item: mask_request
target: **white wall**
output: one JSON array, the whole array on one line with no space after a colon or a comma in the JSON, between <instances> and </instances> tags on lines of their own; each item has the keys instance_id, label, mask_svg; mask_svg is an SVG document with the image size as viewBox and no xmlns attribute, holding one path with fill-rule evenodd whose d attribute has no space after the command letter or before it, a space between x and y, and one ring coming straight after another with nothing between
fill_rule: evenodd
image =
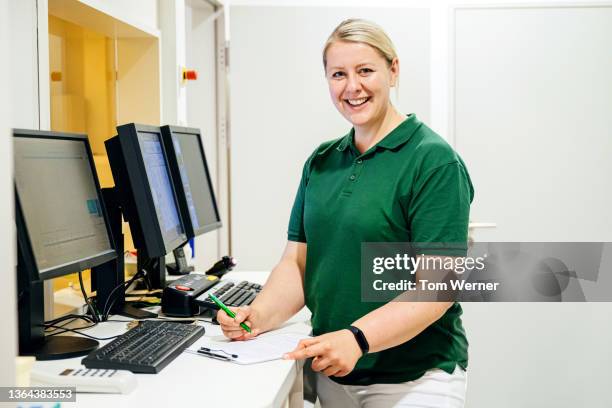
<instances>
[{"instance_id":1,"label":"white wall","mask_svg":"<svg viewBox=\"0 0 612 408\"><path fill-rule=\"evenodd\" d=\"M48 105L39 105L39 75L38 66L40 57L44 62L45 54L39 55L37 40L38 12L36 0L0 2L0 51L8 63L0 64L0 88L8 92L2 92L0 99L0 135L0 197L13 198L13 182L12 139L10 128L24 128L37 129L48 124ZM2 321L3 334L0 338L0 379L0 385L13 384L15 380L14 359L17 354L17 326L16 279L16 255L13 207L13 199L4 199L0 205L0 225L4 226L0 235L0 252L2 280L0 287L0 309L5 311ZM40 8L46 11L46 3L42 0Z\"/></svg>"},{"instance_id":2,"label":"white wall","mask_svg":"<svg viewBox=\"0 0 612 408\"><path fill-rule=\"evenodd\" d=\"M472 218L498 223L496 229L478 232L480 241L610 241L612 237L612 163L612 121L609 114L612 98L612 8L578 7L541 7L535 8L463 8L456 11L451 33L455 47L451 62L450 125L456 147L468 164L476 189L476 197L472 207ZM612 366L612 353L607 345L612 342L612 303L587 303L583 304L498 304L490 305L464 304L466 330L471 344L469 405L477 407L553 406L562 407L580 406L599 407L612 406L612 395L603 391L612 378L607 367ZM605 283L607 277L600 277L599 286Z\"/></svg>"},{"instance_id":3,"label":"white wall","mask_svg":"<svg viewBox=\"0 0 612 408\"><path fill-rule=\"evenodd\" d=\"M609 114L612 102L612 5L608 7L463 8L456 11L452 86L455 94L451 101L455 114L451 123L456 147L468 164L478 191L472 207L472 218L496 222L497 228L481 234L481 239L496 241L604 241L612 239L612 185L609 176L612 172L609 158L612 153L612 119ZM589 211L584 211L587 196Z\"/></svg>"},{"instance_id":4,"label":"white wall","mask_svg":"<svg viewBox=\"0 0 612 408\"><path fill-rule=\"evenodd\" d=\"M218 147L217 138L216 73L215 20L210 18L213 13L213 8L202 1L186 5L185 12L185 35L186 66L197 71L198 79L184 84L186 95L186 126L195 127L201 130L203 144L214 190L217 195L217 201L220 201L218 180L217 151ZM197 270L208 270L222 255L219 251L219 231L215 230L195 238L195 255L194 264ZM222 218L223 228L228 228L228 221Z\"/></svg>"},{"instance_id":5,"label":"white wall","mask_svg":"<svg viewBox=\"0 0 612 408\"><path fill-rule=\"evenodd\" d=\"M160 9L161 51L162 115L161 122L165 124L184 125L186 120L186 111L185 107L186 95L186 90L180 83L181 67L185 67L185 22L185 4L183 0L167 0L159 3Z\"/></svg>"},{"instance_id":6,"label":"white wall","mask_svg":"<svg viewBox=\"0 0 612 408\"><path fill-rule=\"evenodd\" d=\"M1 277L0 294L0 308L3 312L2 323L3 332L0 341L0 386L10 386L15 384L15 362L17 338L16 319L16 305L15 258L13 208L12 200L6 199L0 201L0 225L4 226L0 231L0 273ZM12 138L10 134L11 118L11 97L9 92L1 92L0 97L0 197L13 197L12 171ZM11 55L12 51L9 24L13 14L7 2L0 2L0 54L5 55ZM1 63L0 68L0 89L10 89L11 73L9 64Z\"/></svg>"},{"instance_id":7,"label":"white wall","mask_svg":"<svg viewBox=\"0 0 612 408\"><path fill-rule=\"evenodd\" d=\"M9 58L5 59L10 65L12 72L19 73L19 80L10 81L11 97L13 109L10 122L12 127L18 127L32 129L39 129L38 80L37 28L37 17L36 0L26 0L22 1L8 1L10 12L9 28L11 35L11 42L12 50Z\"/></svg>"}]
</instances>

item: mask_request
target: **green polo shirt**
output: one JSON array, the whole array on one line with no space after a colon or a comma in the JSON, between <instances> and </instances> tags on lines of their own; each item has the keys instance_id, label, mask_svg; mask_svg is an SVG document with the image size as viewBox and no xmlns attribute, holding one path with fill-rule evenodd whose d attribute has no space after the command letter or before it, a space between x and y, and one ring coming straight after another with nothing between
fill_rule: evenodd
<instances>
[{"instance_id":1,"label":"green polo shirt","mask_svg":"<svg viewBox=\"0 0 612 408\"><path fill-rule=\"evenodd\" d=\"M304 286L306 303L312 314L313 334L318 335L346 328L359 318L380 307L382 303L361 301L361 242L467 242L467 235L470 204L473 198L473 188L463 161L447 143L412 114L369 151L360 154L353 144L353 128L346 136L321 144L306 161L289 222L288 237L290 241L304 242L308 245ZM456 302L442 317L414 338L398 346L362 357L348 376L331 378L340 384L365 385L376 383L397 383L417 379L430 369L439 368L452 374L456 366L467 368L467 340L460 320L461 306Z\"/></svg>"}]
</instances>

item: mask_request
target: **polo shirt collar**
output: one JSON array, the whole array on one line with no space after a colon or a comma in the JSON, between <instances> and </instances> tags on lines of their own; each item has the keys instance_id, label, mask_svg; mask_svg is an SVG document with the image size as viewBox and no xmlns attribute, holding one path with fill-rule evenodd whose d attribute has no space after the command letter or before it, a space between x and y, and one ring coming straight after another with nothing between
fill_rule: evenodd
<instances>
[{"instance_id":1,"label":"polo shirt collar","mask_svg":"<svg viewBox=\"0 0 612 408\"><path fill-rule=\"evenodd\" d=\"M420 126L421 122L417 119L415 114L409 114L407 118L380 141L378 142L376 146L384 149L394 149L407 142L412 136L417 128ZM342 138L336 149L342 152L353 143L354 133L354 128L352 128L347 135Z\"/></svg>"},{"instance_id":2,"label":"polo shirt collar","mask_svg":"<svg viewBox=\"0 0 612 408\"><path fill-rule=\"evenodd\" d=\"M411 138L417 128L419 127L420 123L415 114L410 114L405 120L394 129L377 144L378 147L391 150L396 148L405 143Z\"/></svg>"},{"instance_id":3,"label":"polo shirt collar","mask_svg":"<svg viewBox=\"0 0 612 408\"><path fill-rule=\"evenodd\" d=\"M343 137L337 147L337 150L342 152L347 149L346 148L352 144L354 135L354 128L351 128L351 129L348 134Z\"/></svg>"}]
</instances>

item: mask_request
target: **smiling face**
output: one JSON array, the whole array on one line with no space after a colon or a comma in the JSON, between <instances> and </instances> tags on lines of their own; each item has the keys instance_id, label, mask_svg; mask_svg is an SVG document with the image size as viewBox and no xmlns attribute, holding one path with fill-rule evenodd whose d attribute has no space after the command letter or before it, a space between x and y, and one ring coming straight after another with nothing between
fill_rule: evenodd
<instances>
[{"instance_id":1,"label":"smiling face","mask_svg":"<svg viewBox=\"0 0 612 408\"><path fill-rule=\"evenodd\" d=\"M332 100L341 114L355 127L366 127L380 123L391 106L389 96L390 87L395 86L399 72L399 64L397 58L390 64L372 47L364 43L341 41L336 41L328 48L326 54L326 75Z\"/></svg>"}]
</instances>

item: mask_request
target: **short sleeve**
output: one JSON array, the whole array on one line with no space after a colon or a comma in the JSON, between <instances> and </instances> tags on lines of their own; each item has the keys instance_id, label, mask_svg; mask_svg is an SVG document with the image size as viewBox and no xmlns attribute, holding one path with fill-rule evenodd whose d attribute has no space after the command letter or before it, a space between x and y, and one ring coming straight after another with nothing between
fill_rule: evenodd
<instances>
[{"instance_id":1,"label":"short sleeve","mask_svg":"<svg viewBox=\"0 0 612 408\"><path fill-rule=\"evenodd\" d=\"M473 186L464 165L459 160L432 169L415 183L411 200L408 217L410 225L411 239L420 253L436 255L465 256L467 249L468 228L470 207L474 194Z\"/></svg>"},{"instance_id":2,"label":"short sleeve","mask_svg":"<svg viewBox=\"0 0 612 408\"><path fill-rule=\"evenodd\" d=\"M304 209L306 188L308 181L309 170L311 158L308 159L303 168L302 175L298 189L291 212L288 229L288 240L298 242L306 242L306 238L304 224Z\"/></svg>"}]
</instances>

